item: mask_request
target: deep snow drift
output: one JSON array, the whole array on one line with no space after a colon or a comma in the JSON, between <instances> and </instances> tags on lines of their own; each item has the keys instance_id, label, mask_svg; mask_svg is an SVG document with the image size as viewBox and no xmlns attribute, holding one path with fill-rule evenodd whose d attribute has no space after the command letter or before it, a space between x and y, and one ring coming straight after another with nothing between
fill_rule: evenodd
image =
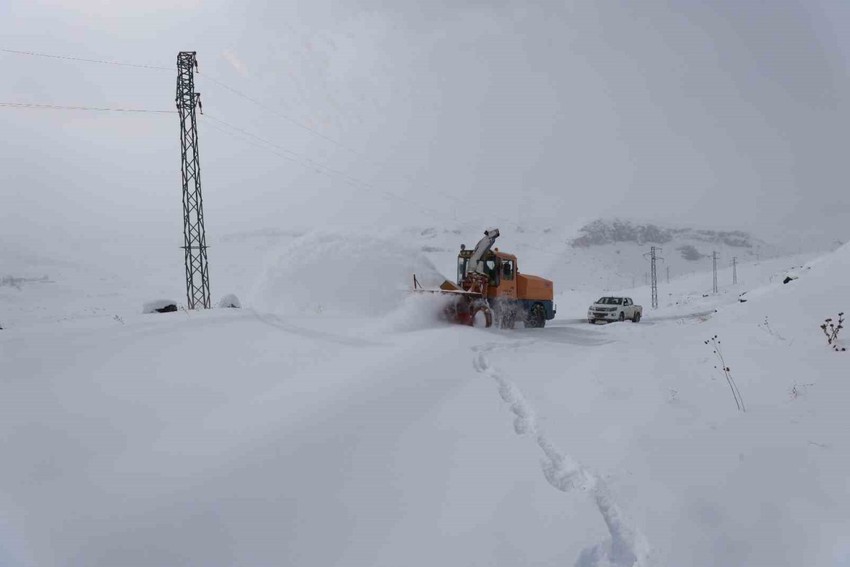
<instances>
[{"instance_id":1,"label":"deep snow drift","mask_svg":"<svg viewBox=\"0 0 850 567\"><path fill-rule=\"evenodd\" d=\"M649 310L647 288L623 290L646 306L643 322L592 326L583 321L586 307L599 293L586 281L573 293L566 274L557 280L559 316L544 329L480 330L448 325L438 319L439 298L406 295L413 272L434 282L452 273L457 240L471 244L477 234L413 235L392 229L365 234L320 232L221 242L210 254L213 297L235 292L244 308L142 315L139 306L151 297L181 297L181 260L158 265L158 250L147 250L147 261L102 266L20 257L6 264L19 285L0 287L0 445L0 565L538 565L808 565L850 565L850 511L847 354L830 350L818 325L849 307L850 247L807 263L798 258L739 264L739 284L732 287L728 267L720 273L721 293L712 296L710 274L696 273L661 283L661 310ZM748 410L738 411L707 339L716 335ZM545 276L551 248L529 238L519 265ZM788 272L799 278L782 284Z\"/></svg>"}]
</instances>

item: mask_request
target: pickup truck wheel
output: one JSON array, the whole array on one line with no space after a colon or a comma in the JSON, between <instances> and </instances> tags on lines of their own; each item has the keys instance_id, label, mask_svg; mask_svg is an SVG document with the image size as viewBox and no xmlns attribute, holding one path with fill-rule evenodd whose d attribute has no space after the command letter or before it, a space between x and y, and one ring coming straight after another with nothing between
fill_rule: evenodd
<instances>
[{"instance_id":1,"label":"pickup truck wheel","mask_svg":"<svg viewBox=\"0 0 850 567\"><path fill-rule=\"evenodd\" d=\"M625 320L625 316L623 311L621 311L619 315L619 321L622 322Z\"/></svg>"},{"instance_id":2,"label":"pickup truck wheel","mask_svg":"<svg viewBox=\"0 0 850 567\"><path fill-rule=\"evenodd\" d=\"M531 309L527 321L527 326L533 328L544 328L546 320L544 307L540 304L535 304Z\"/></svg>"},{"instance_id":3,"label":"pickup truck wheel","mask_svg":"<svg viewBox=\"0 0 850 567\"><path fill-rule=\"evenodd\" d=\"M638 311L636 311L632 319L633 322L636 323L640 322L641 318L641 313Z\"/></svg>"}]
</instances>

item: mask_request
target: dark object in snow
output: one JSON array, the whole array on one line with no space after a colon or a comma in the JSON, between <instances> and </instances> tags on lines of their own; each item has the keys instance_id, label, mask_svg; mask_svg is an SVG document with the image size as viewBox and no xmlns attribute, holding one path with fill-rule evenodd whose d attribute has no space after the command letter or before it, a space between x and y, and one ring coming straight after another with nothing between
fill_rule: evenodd
<instances>
[{"instance_id":1,"label":"dark object in snow","mask_svg":"<svg viewBox=\"0 0 850 567\"><path fill-rule=\"evenodd\" d=\"M177 312L177 301L167 300L156 300L154 301L148 302L143 305L143 314Z\"/></svg>"},{"instance_id":2,"label":"dark object in snow","mask_svg":"<svg viewBox=\"0 0 850 567\"><path fill-rule=\"evenodd\" d=\"M788 275L790 276L786 276L783 281L783 284L787 284L792 281L798 279L797 276L792 276Z\"/></svg>"},{"instance_id":3,"label":"dark object in snow","mask_svg":"<svg viewBox=\"0 0 850 567\"><path fill-rule=\"evenodd\" d=\"M747 292L746 291L740 294L739 295L738 301L742 303L744 303L748 301L744 296Z\"/></svg>"},{"instance_id":4,"label":"dark object in snow","mask_svg":"<svg viewBox=\"0 0 850 567\"><path fill-rule=\"evenodd\" d=\"M220 308L234 308L238 309L241 308L241 302L235 294L227 294L219 301L218 306Z\"/></svg>"}]
</instances>

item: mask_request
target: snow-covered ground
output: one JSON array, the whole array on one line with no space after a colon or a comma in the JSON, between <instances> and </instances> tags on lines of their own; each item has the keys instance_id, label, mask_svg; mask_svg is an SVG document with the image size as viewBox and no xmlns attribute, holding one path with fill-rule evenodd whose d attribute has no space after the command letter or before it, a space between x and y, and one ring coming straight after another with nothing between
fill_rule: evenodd
<instances>
[{"instance_id":1,"label":"snow-covered ground","mask_svg":"<svg viewBox=\"0 0 850 567\"><path fill-rule=\"evenodd\" d=\"M850 566L850 416L850 352L831 351L818 325L850 307L850 246L819 257L777 258L738 265L739 285L732 286L728 267L719 272L720 294L711 294L711 272L693 273L659 284L660 310L650 310L648 287L624 290L646 308L640 324L587 325L586 306L598 295L581 264L563 272L557 249L530 238L517 248L506 230L499 244L520 254L520 269L555 278L559 316L544 329L484 330L449 325L436 319L434 299L408 296L411 272L430 282L452 274L457 241L472 245L479 233L447 234L386 230L253 235L224 239L209 250L214 302L233 292L244 308L142 315L144 303L161 298L183 299L182 258L174 245L156 244L137 249L103 244L96 257L52 258L0 248L0 412L0 565L142 565L479 565ZM739 411L709 340L716 336L747 411Z\"/></svg>"}]
</instances>

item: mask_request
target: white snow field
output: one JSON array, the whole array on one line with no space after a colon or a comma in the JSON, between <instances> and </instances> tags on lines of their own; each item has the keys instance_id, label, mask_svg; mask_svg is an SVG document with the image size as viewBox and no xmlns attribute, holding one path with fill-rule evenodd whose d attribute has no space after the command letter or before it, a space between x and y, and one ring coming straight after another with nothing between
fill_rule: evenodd
<instances>
[{"instance_id":1,"label":"white snow field","mask_svg":"<svg viewBox=\"0 0 850 567\"><path fill-rule=\"evenodd\" d=\"M727 267L719 273L721 293L711 294L711 273L698 273L660 283L661 309L650 310L648 287L625 291L645 308L643 321L590 326L584 319L598 272L558 265L558 250L539 239L520 250L505 229L498 245L520 254L520 270L555 277L559 315L543 329L474 329L439 321L439 298L408 295L414 270L428 285L453 272L457 245L433 244L404 231L277 233L226 238L209 249L213 304L233 292L244 308L141 314L145 303L164 297L184 299L182 255L172 243L129 248L113 243L95 248L98 259L57 260L7 248L0 249L0 373L0 566L473 566L563 565L592 566L850 566L850 352L833 352L818 325L850 307L850 246L816 258L781 258L739 264L737 287ZM708 340L716 335L747 412L740 411ZM474 245L478 232L443 238Z\"/></svg>"}]
</instances>

